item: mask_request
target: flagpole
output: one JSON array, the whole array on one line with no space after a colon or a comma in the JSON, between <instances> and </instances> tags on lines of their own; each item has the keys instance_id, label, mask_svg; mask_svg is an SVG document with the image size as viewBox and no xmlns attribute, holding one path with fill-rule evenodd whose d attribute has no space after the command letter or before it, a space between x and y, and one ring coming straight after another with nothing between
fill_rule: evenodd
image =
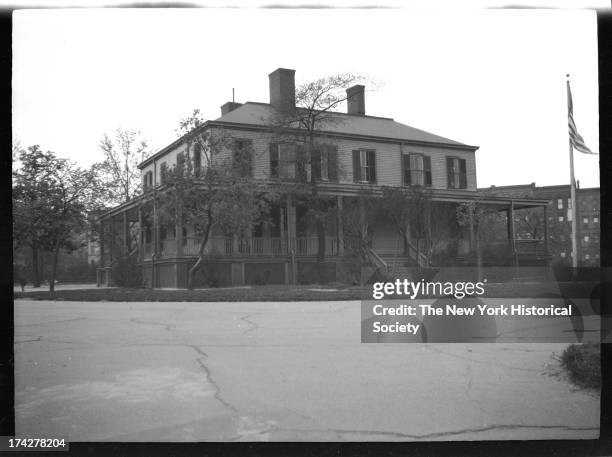
<instances>
[{"instance_id":1,"label":"flagpole","mask_svg":"<svg viewBox=\"0 0 612 457\"><path fill-rule=\"evenodd\" d=\"M577 230L577 213L576 190L576 186L574 174L574 168L573 147L571 138L570 136L569 141L570 171L570 194L572 206L571 209L572 222L571 220L572 234L572 267L575 269L578 265ZM569 108L570 104L569 95L569 74L567 74L568 98L568 118L569 116ZM574 276L576 273L574 270Z\"/></svg>"}]
</instances>

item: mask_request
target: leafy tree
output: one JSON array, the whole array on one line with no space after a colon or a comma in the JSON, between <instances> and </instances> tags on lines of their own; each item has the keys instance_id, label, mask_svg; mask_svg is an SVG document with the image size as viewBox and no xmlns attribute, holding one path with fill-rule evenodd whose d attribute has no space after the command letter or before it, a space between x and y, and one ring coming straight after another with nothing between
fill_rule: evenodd
<instances>
[{"instance_id":1,"label":"leafy tree","mask_svg":"<svg viewBox=\"0 0 612 457\"><path fill-rule=\"evenodd\" d=\"M213 131L200 129L203 120L196 109L191 116L181 121L180 128L186 135L187 153L183 160L179 161L176 167L165 172L162 180L164 184L156 194L159 222L163 224L182 224L193 228L194 234L198 240L198 251L196 263L190 268L188 278L188 289L193 288L195 274L207 260L207 250L214 228L218 229L224 233L250 233L256 220L269 209L269 202L275 196L244 173L246 157L225 153L232 148L232 138L220 130ZM191 160L195 154L202 154L198 160Z\"/></svg>"},{"instance_id":2,"label":"leafy tree","mask_svg":"<svg viewBox=\"0 0 612 457\"><path fill-rule=\"evenodd\" d=\"M97 166L102 185L100 190L106 192L106 197L110 205L114 205L129 201L141 193L140 171L137 166L150 155L147 142L138 131L118 128L113 139L106 133L100 142L100 148L104 154L104 160Z\"/></svg>"},{"instance_id":3,"label":"leafy tree","mask_svg":"<svg viewBox=\"0 0 612 457\"><path fill-rule=\"evenodd\" d=\"M308 208L308 217L316 226L318 243L317 260L320 264L325 260L326 244L326 224L333 209L331 202L319 196L319 185L324 164L323 155L335 150L333 144L319 133L327 127L344 121L334 110L348 100L346 89L365 80L363 76L347 73L343 73L322 78L298 86L295 95L295 109L274 115L270 120L275 134L282 138L293 138L299 146L296 154L298 182L289 192L295 201ZM324 269L319 267L320 281L324 283ZM336 175L342 171L336 169Z\"/></svg>"},{"instance_id":4,"label":"leafy tree","mask_svg":"<svg viewBox=\"0 0 612 457\"><path fill-rule=\"evenodd\" d=\"M59 158L51 151L43 152L37 144L19 152L20 168L14 172L13 196L14 220L13 233L17 246L29 246L32 251L32 265L35 288L40 286L39 268L38 261L40 252L49 251L53 253L53 257L50 281L50 291L54 290L55 276L60 249L73 250L78 247L77 236L84 223L86 209L96 193L96 178L93 170L83 170L65 159Z\"/></svg>"}]
</instances>

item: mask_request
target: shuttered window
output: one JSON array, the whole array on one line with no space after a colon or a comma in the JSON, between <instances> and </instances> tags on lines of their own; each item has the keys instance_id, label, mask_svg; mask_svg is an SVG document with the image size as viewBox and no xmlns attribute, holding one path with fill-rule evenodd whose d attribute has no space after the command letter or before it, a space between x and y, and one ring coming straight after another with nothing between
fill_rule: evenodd
<instances>
[{"instance_id":1,"label":"shuttered window","mask_svg":"<svg viewBox=\"0 0 612 457\"><path fill-rule=\"evenodd\" d=\"M405 186L419 186L432 187L431 157L420 154L404 154L402 157L403 181Z\"/></svg>"},{"instance_id":2,"label":"shuttered window","mask_svg":"<svg viewBox=\"0 0 612 457\"><path fill-rule=\"evenodd\" d=\"M294 144L290 143L270 143L270 176L273 177L289 179L295 179L296 175L296 148Z\"/></svg>"},{"instance_id":3,"label":"shuttered window","mask_svg":"<svg viewBox=\"0 0 612 457\"><path fill-rule=\"evenodd\" d=\"M253 174L252 169L252 140L235 139L232 146L233 150L233 157L232 157L234 169L239 176L246 177L252 177Z\"/></svg>"},{"instance_id":4,"label":"shuttered window","mask_svg":"<svg viewBox=\"0 0 612 457\"><path fill-rule=\"evenodd\" d=\"M199 177L201 173L202 167L201 145L199 143L195 143L197 144L194 144L193 155L193 159L194 173L196 177Z\"/></svg>"},{"instance_id":5,"label":"shuttered window","mask_svg":"<svg viewBox=\"0 0 612 457\"><path fill-rule=\"evenodd\" d=\"M447 157L448 189L467 189L466 161L465 159L461 159L456 157Z\"/></svg>"},{"instance_id":6,"label":"shuttered window","mask_svg":"<svg viewBox=\"0 0 612 457\"><path fill-rule=\"evenodd\" d=\"M311 169L313 180L332 181L338 181L337 170L337 146L328 144L321 144L316 146L316 150L313 152L311 160Z\"/></svg>"},{"instance_id":7,"label":"shuttered window","mask_svg":"<svg viewBox=\"0 0 612 457\"><path fill-rule=\"evenodd\" d=\"M376 183L375 151L374 150L359 149L361 150L353 150L353 182L363 182Z\"/></svg>"}]
</instances>

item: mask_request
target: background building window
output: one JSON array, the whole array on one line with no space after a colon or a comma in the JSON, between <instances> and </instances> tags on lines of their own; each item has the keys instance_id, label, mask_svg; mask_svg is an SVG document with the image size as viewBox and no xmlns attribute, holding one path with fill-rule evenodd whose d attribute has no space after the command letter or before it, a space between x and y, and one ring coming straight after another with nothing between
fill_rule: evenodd
<instances>
[{"instance_id":1,"label":"background building window","mask_svg":"<svg viewBox=\"0 0 612 457\"><path fill-rule=\"evenodd\" d=\"M563 222L564 221L564 217L563 216L559 216L558 219L559 222Z\"/></svg>"},{"instance_id":2,"label":"background building window","mask_svg":"<svg viewBox=\"0 0 612 457\"><path fill-rule=\"evenodd\" d=\"M590 236L586 235L584 237L584 242L587 243L589 242L589 237Z\"/></svg>"},{"instance_id":3,"label":"background building window","mask_svg":"<svg viewBox=\"0 0 612 457\"><path fill-rule=\"evenodd\" d=\"M565 258L566 257L566 253L565 252L561 252L560 255L561 258Z\"/></svg>"},{"instance_id":4,"label":"background building window","mask_svg":"<svg viewBox=\"0 0 612 457\"><path fill-rule=\"evenodd\" d=\"M557 207L559 210L563 209L563 199L559 198L558 200L557 198Z\"/></svg>"},{"instance_id":5,"label":"background building window","mask_svg":"<svg viewBox=\"0 0 612 457\"><path fill-rule=\"evenodd\" d=\"M598 216L593 216L593 223L598 223L599 221L599 220Z\"/></svg>"}]
</instances>

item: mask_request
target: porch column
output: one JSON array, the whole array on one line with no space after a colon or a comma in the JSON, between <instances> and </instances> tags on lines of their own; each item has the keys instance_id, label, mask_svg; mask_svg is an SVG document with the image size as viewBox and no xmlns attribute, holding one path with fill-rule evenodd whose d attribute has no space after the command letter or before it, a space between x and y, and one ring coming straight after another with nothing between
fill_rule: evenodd
<instances>
[{"instance_id":1,"label":"porch column","mask_svg":"<svg viewBox=\"0 0 612 457\"><path fill-rule=\"evenodd\" d=\"M113 264L112 263L114 255L115 239L114 240L115 235L114 228L114 216L110 216L110 237L109 242L110 246L109 255L110 253L109 259L109 263Z\"/></svg>"},{"instance_id":2,"label":"porch column","mask_svg":"<svg viewBox=\"0 0 612 457\"><path fill-rule=\"evenodd\" d=\"M547 206L543 206L544 224L544 253L547 258L549 253L548 238L548 223L547 210Z\"/></svg>"},{"instance_id":3,"label":"porch column","mask_svg":"<svg viewBox=\"0 0 612 457\"><path fill-rule=\"evenodd\" d=\"M123 212L123 244L122 248L123 252L122 254L126 257L129 253L129 228L128 213L128 209Z\"/></svg>"},{"instance_id":4,"label":"porch column","mask_svg":"<svg viewBox=\"0 0 612 457\"><path fill-rule=\"evenodd\" d=\"M514 204L511 200L511 204L507 211L507 222L508 238L513 258L513 261L516 265L517 261L515 242L514 219Z\"/></svg>"},{"instance_id":5,"label":"porch column","mask_svg":"<svg viewBox=\"0 0 612 457\"><path fill-rule=\"evenodd\" d=\"M105 247L104 243L105 233L104 226L104 222L101 218L100 221L99 239L100 255L100 267L104 267L105 266L104 257L104 247Z\"/></svg>"},{"instance_id":6,"label":"porch column","mask_svg":"<svg viewBox=\"0 0 612 457\"><path fill-rule=\"evenodd\" d=\"M176 208L177 216L175 228L176 234L175 238L176 246L176 257L181 259L184 255L184 249L183 244L184 240L183 231L183 216L181 208Z\"/></svg>"},{"instance_id":7,"label":"porch column","mask_svg":"<svg viewBox=\"0 0 612 457\"><path fill-rule=\"evenodd\" d=\"M143 224L142 209L139 204L137 211L138 217L138 237L137 241L138 245L138 258L139 262L143 262L144 258L143 231Z\"/></svg>"},{"instance_id":8,"label":"porch column","mask_svg":"<svg viewBox=\"0 0 612 457\"><path fill-rule=\"evenodd\" d=\"M285 229L285 220L286 208L283 208L283 205L279 203L279 230L281 241L281 246L282 244L284 240L285 244L287 250L286 252L288 255L289 251L287 240L287 235ZM282 247L281 247L281 251L282 251Z\"/></svg>"},{"instance_id":9,"label":"porch column","mask_svg":"<svg viewBox=\"0 0 612 457\"><path fill-rule=\"evenodd\" d=\"M296 227L296 218L295 209L293 205L292 198L289 194L286 201L287 211L287 227L288 245L290 250L295 249Z\"/></svg>"},{"instance_id":10,"label":"porch column","mask_svg":"<svg viewBox=\"0 0 612 457\"><path fill-rule=\"evenodd\" d=\"M337 253L340 257L344 255L344 244L343 221L342 215L343 209L343 196L336 196L337 204L337 247Z\"/></svg>"}]
</instances>

